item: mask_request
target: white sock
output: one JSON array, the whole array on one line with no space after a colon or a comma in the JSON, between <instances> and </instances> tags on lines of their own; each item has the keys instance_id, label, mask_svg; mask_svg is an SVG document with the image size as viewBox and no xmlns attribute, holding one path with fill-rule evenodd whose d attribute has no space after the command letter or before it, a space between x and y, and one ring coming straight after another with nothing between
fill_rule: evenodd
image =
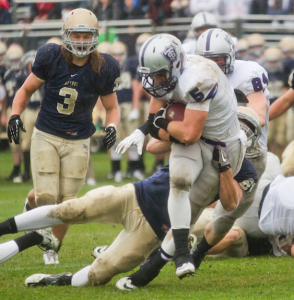
<instances>
[{"instance_id":1,"label":"white sock","mask_svg":"<svg viewBox=\"0 0 294 300\"><path fill-rule=\"evenodd\" d=\"M8 260L19 252L19 250L18 246L14 240L1 244L0 245L0 264Z\"/></svg>"},{"instance_id":2,"label":"white sock","mask_svg":"<svg viewBox=\"0 0 294 300\"><path fill-rule=\"evenodd\" d=\"M88 286L89 285L88 274L91 266L87 266L79 271L73 275L71 283L72 286L80 287L84 286Z\"/></svg>"},{"instance_id":3,"label":"white sock","mask_svg":"<svg viewBox=\"0 0 294 300\"><path fill-rule=\"evenodd\" d=\"M117 154L115 151L115 148L117 147L112 147L110 150L110 154L111 160L115 160L116 161L121 160L122 156L121 154Z\"/></svg>"},{"instance_id":4,"label":"white sock","mask_svg":"<svg viewBox=\"0 0 294 300\"><path fill-rule=\"evenodd\" d=\"M137 161L141 158L140 157L137 151L137 147L134 145L132 145L129 149L129 157L130 161Z\"/></svg>"},{"instance_id":5,"label":"white sock","mask_svg":"<svg viewBox=\"0 0 294 300\"><path fill-rule=\"evenodd\" d=\"M168 200L168 211L171 223L173 229L182 229L186 228L188 229L190 228L191 216L191 208L189 198L189 193L188 191L180 190L176 188L171 188Z\"/></svg>"},{"instance_id":6,"label":"white sock","mask_svg":"<svg viewBox=\"0 0 294 300\"><path fill-rule=\"evenodd\" d=\"M18 232L23 231L39 229L50 227L56 225L64 224L61 220L57 218L49 217L51 210L55 209L57 205L49 205L45 206L39 207L14 217Z\"/></svg>"},{"instance_id":7,"label":"white sock","mask_svg":"<svg viewBox=\"0 0 294 300\"><path fill-rule=\"evenodd\" d=\"M173 238L166 241L164 238L164 242L163 240L161 247L165 253L171 256L173 256L174 255L175 249L174 239Z\"/></svg>"}]
</instances>

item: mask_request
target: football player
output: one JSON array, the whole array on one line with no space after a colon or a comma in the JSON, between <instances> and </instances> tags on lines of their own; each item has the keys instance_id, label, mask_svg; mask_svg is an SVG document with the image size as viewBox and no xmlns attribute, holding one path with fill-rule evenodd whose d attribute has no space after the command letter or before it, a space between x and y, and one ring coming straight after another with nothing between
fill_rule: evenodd
<instances>
[{"instance_id":1,"label":"football player","mask_svg":"<svg viewBox=\"0 0 294 300\"><path fill-rule=\"evenodd\" d=\"M4 75L3 81L6 91L6 98L3 103L1 121L3 126L8 126L8 121L11 114L14 98L16 91L16 74L20 71L21 67L21 59L23 55L23 50L21 46L17 44L12 44L8 49L5 56L6 60L7 71ZM5 180L12 180L16 183L22 182L21 172L20 168L21 162L21 149L20 145L10 144L10 148L12 153L13 161L13 169L10 175Z\"/></svg>"},{"instance_id":2,"label":"football player","mask_svg":"<svg viewBox=\"0 0 294 300\"><path fill-rule=\"evenodd\" d=\"M218 27L218 23L216 17L212 14L208 12L200 12L193 17L191 24L191 28L189 32L192 32L194 36L193 38L187 38L183 43L183 48L186 54L195 54L196 48L197 40L202 33L211 28L216 28Z\"/></svg>"},{"instance_id":3,"label":"football player","mask_svg":"<svg viewBox=\"0 0 294 300\"><path fill-rule=\"evenodd\" d=\"M36 91L31 97L29 101L28 105L22 115L22 119L27 133L22 135L21 144L20 142L23 157L24 165L24 172L22 176L22 181L27 181L31 179L30 170L30 154L31 138L36 120L40 109L40 105L44 94L44 90L42 87ZM31 72L31 65L35 58L36 50L32 50L24 54L21 60L22 65L22 69L16 76L16 90L20 89L24 82Z\"/></svg>"},{"instance_id":4,"label":"football player","mask_svg":"<svg viewBox=\"0 0 294 300\"><path fill-rule=\"evenodd\" d=\"M70 12L63 25L63 46L55 44L47 44L39 48L32 66L32 72L18 91L15 96L8 127L8 136L11 143L19 144L19 133L26 130L20 117L33 93L45 83L45 93L32 136L31 153L32 172L35 192L36 205L40 206L58 203L74 198L83 186L88 165L89 155L89 141L91 136L95 131L95 127L92 121L92 112L99 95L106 110L106 123L105 136L101 141L108 149L114 145L116 138L116 129L120 119L116 95L116 91L119 84L119 67L117 63L111 56L97 52L99 34L98 27L98 20L91 11L84 9L77 9ZM69 225L64 225L53 228L53 233L61 242L64 237Z\"/></svg>"},{"instance_id":5,"label":"football player","mask_svg":"<svg viewBox=\"0 0 294 300\"><path fill-rule=\"evenodd\" d=\"M277 256L286 255L294 256L293 235L293 219L286 217L293 211L292 196L291 190L293 187L293 177L285 178L278 157L268 151L267 156L267 164L266 169L260 180L253 204L245 213L245 214L236 221L233 228L223 240L219 244L208 251L209 256L217 254L217 257L244 257L248 254L265 254L273 253ZM199 219L200 222L196 223L192 233L200 240L205 226L212 218L213 209L210 208L205 210Z\"/></svg>"},{"instance_id":6,"label":"football player","mask_svg":"<svg viewBox=\"0 0 294 300\"><path fill-rule=\"evenodd\" d=\"M156 174L138 183L128 184L121 187L106 186L92 190L79 199L75 199L56 205L40 207L0 223L0 235L28 230L37 229L64 223L75 224L94 222L123 225L124 229L109 247L99 247L93 252L100 255L92 265L86 267L73 275L69 274L50 275L42 274L31 275L25 283L32 286L41 285L71 285L75 286L96 285L102 285L107 283L116 275L123 272L127 272L138 266L159 243L163 240L170 225L167 208L167 203L169 191L169 170L168 165ZM55 240L49 241L47 234L39 230L27 234L14 240L4 243L0 245L0 264L20 252L39 243L58 248L60 244ZM244 159L240 173L234 178L239 184L250 179L257 181L257 174L253 164ZM33 189L28 196L31 206L34 206ZM153 147L160 147L157 142ZM117 256L118 251L123 254Z\"/></svg>"},{"instance_id":7,"label":"football player","mask_svg":"<svg viewBox=\"0 0 294 300\"><path fill-rule=\"evenodd\" d=\"M263 65L264 60L263 58L263 54L265 46L265 42L264 39L261 34L257 33L255 33L248 36L247 40L249 48L249 60L255 61L256 62L261 65Z\"/></svg>"},{"instance_id":8,"label":"football player","mask_svg":"<svg viewBox=\"0 0 294 300\"><path fill-rule=\"evenodd\" d=\"M267 135L268 114L269 102L269 93L267 89L268 81L268 75L264 68L255 62L247 61L235 61L235 52L233 43L229 35L224 31L220 29L210 29L201 35L197 43L196 53L213 60L225 74L230 84L233 88L241 91L246 96L245 103L238 103L242 106L246 105L247 116L244 116L243 122L247 123L249 114L255 122L255 126L253 126L253 133L256 129L261 127L261 136L256 144L246 150L246 157L250 159L255 166L258 173L259 180L266 167ZM244 192L242 200L239 205L237 210L225 213L220 203L218 203L215 209L215 215L221 212L226 216L227 220L223 233L230 230L235 220L243 215L253 202L257 186L252 186L253 193L248 194ZM207 226L204 237L208 232L213 231L219 236L221 236L219 229L210 222ZM200 247L193 256L198 259L198 265L203 258L205 253L201 251L203 242L201 240ZM241 123L241 127L247 131L249 127ZM210 250L206 248L206 251Z\"/></svg>"},{"instance_id":9,"label":"football player","mask_svg":"<svg viewBox=\"0 0 294 300\"><path fill-rule=\"evenodd\" d=\"M268 73L269 79L268 89L270 93L270 103L272 103L281 96L283 95L283 89L285 88L284 81L284 71L282 61L282 53L280 49L271 47L264 52L264 67ZM273 153L280 155L284 150L287 144L287 117L288 116L284 115L279 118L269 123L268 128L268 150Z\"/></svg>"},{"instance_id":10,"label":"football player","mask_svg":"<svg viewBox=\"0 0 294 300\"><path fill-rule=\"evenodd\" d=\"M191 222L195 222L205 206L212 202L218 190L219 178L210 162L212 156L213 146L218 145L227 149L233 171L238 169L239 164L243 159L243 137L236 115L237 104L234 92L221 70L208 60L199 56L186 56L178 39L170 35L159 34L146 41L141 49L139 57L139 72L143 78L143 85L146 91L153 96L150 106L150 111L147 128L141 128L145 133L149 132L155 138L173 142L170 160L170 176L171 185L168 204L173 236L165 239L158 254L149 262L150 266L145 268L145 271L152 270L148 275L144 273L145 285L157 275L157 271L175 254L176 274L179 278L195 273L194 265L186 243ZM169 121L164 118L167 100L185 102L187 105L183 121ZM119 145L118 151L123 151L129 147L129 142L136 134L136 132ZM214 244L214 235L207 235L208 242L205 248ZM235 201L227 210L234 210L239 202ZM130 278L125 278L126 282L131 282ZM216 226L222 229L223 223ZM190 200L192 208L192 219L191 214ZM135 143L136 137L130 144ZM221 220L222 211L219 216Z\"/></svg>"}]
</instances>

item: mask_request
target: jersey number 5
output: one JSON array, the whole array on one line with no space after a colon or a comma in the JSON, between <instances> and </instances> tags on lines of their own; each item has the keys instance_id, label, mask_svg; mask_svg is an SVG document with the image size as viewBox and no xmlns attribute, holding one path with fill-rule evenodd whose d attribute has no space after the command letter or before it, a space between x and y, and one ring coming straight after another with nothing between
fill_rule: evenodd
<instances>
[{"instance_id":1,"label":"jersey number 5","mask_svg":"<svg viewBox=\"0 0 294 300\"><path fill-rule=\"evenodd\" d=\"M78 95L78 92L74 89L65 87L60 90L59 95L65 97L64 104L58 103L57 105L57 109L59 113L69 115L74 111L75 103L77 99ZM66 96L71 96L68 98L66 98Z\"/></svg>"}]
</instances>

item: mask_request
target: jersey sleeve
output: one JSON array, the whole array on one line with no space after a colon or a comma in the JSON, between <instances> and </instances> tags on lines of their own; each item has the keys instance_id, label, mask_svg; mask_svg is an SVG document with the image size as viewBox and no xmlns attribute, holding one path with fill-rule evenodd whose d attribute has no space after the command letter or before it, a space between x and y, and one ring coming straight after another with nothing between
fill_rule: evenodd
<instances>
[{"instance_id":1,"label":"jersey sleeve","mask_svg":"<svg viewBox=\"0 0 294 300\"><path fill-rule=\"evenodd\" d=\"M110 94L116 91L119 85L120 73L120 69L117 61L109 55L105 56L106 65L103 71L102 73L101 71L101 76L105 76L106 80L105 79L105 84L101 90L100 90L99 94L103 96Z\"/></svg>"},{"instance_id":2,"label":"jersey sleeve","mask_svg":"<svg viewBox=\"0 0 294 300\"><path fill-rule=\"evenodd\" d=\"M256 92L262 91L266 88L267 88L269 82L268 78L268 74L265 69L255 62L253 67L252 65L249 70L244 69L244 71L247 75L245 80L243 80L241 84L242 86L242 90L246 96L251 93Z\"/></svg>"},{"instance_id":3,"label":"jersey sleeve","mask_svg":"<svg viewBox=\"0 0 294 300\"><path fill-rule=\"evenodd\" d=\"M50 68L50 64L54 61L56 50L54 46L57 46L53 44L46 44L48 45L41 46L38 50L34 61L32 65L32 73L38 78L42 81L46 81L48 78Z\"/></svg>"}]
</instances>

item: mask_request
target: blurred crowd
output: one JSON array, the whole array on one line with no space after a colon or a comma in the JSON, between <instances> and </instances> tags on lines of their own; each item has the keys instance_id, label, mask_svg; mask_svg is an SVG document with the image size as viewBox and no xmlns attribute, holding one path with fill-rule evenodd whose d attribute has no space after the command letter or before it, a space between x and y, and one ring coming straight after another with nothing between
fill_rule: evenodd
<instances>
[{"instance_id":1,"label":"blurred crowd","mask_svg":"<svg viewBox=\"0 0 294 300\"><path fill-rule=\"evenodd\" d=\"M85 1L75 2L30 4L32 15L31 21L41 19L45 20L50 18L57 19L61 17L64 12L76 7L88 7L95 12L99 20L143 18L146 14L155 20L159 18L160 10L164 11L162 18L175 15L180 16L195 15L191 24L191 29L182 40L184 49L186 53L194 54L197 40L200 34L209 28L219 27L218 16L223 14L235 16L248 13L293 14L293 0L270 0L266 1L244 0L189 0L151 0L147 1L135 0L104 0L102 1ZM120 85L117 91L118 99L121 115L121 122L118 132L118 142L130 134L147 120L149 109L150 96L142 88L141 80L138 76L137 71L139 50L142 45L152 34L145 33L133 35L132 42L124 40L123 36L117 36L110 41L101 40L97 51L112 55L119 63L121 70ZM288 78L294 67L294 38L287 36L281 39L277 47L267 47L263 35L256 33L240 39L234 38L236 53L236 59L256 61L265 68L269 76L268 88L270 92L270 98L271 104L289 89ZM30 68L36 48L25 53L19 43L7 43L3 40L0 44L0 93L2 136L5 131L15 93L31 71ZM138 155L136 148L131 147L127 154L128 167L124 174L121 170L121 155L116 154L114 146L109 152L111 171L107 178L116 182L121 182L124 177L142 180L145 175L144 156ZM269 123L268 142L268 150L280 156L288 143L294 140L294 130L293 126L294 110L290 109L285 115ZM10 144L12 153L13 167L11 174L7 174L7 179L16 182L31 180L30 169L30 133L27 132L19 145ZM32 98L29 106L22 117L28 132L33 127L43 95L43 91L39 90ZM92 150L97 152L99 143L99 133L103 129L105 116L102 105L98 102L93 114L93 120L97 129L97 134L92 140ZM90 185L96 185L93 167L90 161L86 183ZM153 172L160 169L166 160L165 156L155 156ZM11 4L4 0L0 0L1 12L8 11ZM62 39L55 37L44 42L62 44ZM21 173L21 161L24 161L24 169ZM202 13L203 9L211 11ZM264 1L263 7L259 4Z\"/></svg>"},{"instance_id":2,"label":"blurred crowd","mask_svg":"<svg viewBox=\"0 0 294 300\"><path fill-rule=\"evenodd\" d=\"M231 18L236 18L241 15L248 14L265 14L274 15L293 14L293 0L85 0L79 1L53 3L47 2L18 4L17 7L27 7L29 13L22 19L17 22L24 22L28 23L39 20L60 19L64 17L68 11L77 8L87 8L94 12L99 20L126 20L150 18L157 24L161 23L164 19L172 17L191 17L202 11L206 11L212 13L217 16L221 15L225 15ZM12 23L11 13L12 9L12 0L0 0L0 25Z\"/></svg>"}]
</instances>

